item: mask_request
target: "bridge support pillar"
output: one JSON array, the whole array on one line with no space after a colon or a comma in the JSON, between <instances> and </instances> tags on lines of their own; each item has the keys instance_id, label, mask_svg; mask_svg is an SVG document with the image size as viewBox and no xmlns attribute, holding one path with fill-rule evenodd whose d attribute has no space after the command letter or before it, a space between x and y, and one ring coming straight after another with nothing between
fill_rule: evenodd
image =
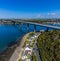
<instances>
[{"instance_id":1,"label":"bridge support pillar","mask_svg":"<svg viewBox=\"0 0 60 61\"><path fill-rule=\"evenodd\" d=\"M49 30L49 28L47 26L46 32L50 31Z\"/></svg>"},{"instance_id":2,"label":"bridge support pillar","mask_svg":"<svg viewBox=\"0 0 60 61\"><path fill-rule=\"evenodd\" d=\"M29 24L27 24L27 30L29 33Z\"/></svg>"},{"instance_id":3,"label":"bridge support pillar","mask_svg":"<svg viewBox=\"0 0 60 61\"><path fill-rule=\"evenodd\" d=\"M22 32L22 28L23 24L21 21L20 25L20 29Z\"/></svg>"},{"instance_id":4,"label":"bridge support pillar","mask_svg":"<svg viewBox=\"0 0 60 61\"><path fill-rule=\"evenodd\" d=\"M36 32L36 25L34 25L34 32Z\"/></svg>"}]
</instances>

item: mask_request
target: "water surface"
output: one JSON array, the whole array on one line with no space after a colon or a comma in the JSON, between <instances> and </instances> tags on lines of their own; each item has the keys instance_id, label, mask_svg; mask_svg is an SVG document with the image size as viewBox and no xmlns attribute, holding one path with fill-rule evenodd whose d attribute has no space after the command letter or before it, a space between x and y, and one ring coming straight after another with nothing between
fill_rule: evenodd
<instances>
[{"instance_id":1,"label":"water surface","mask_svg":"<svg viewBox=\"0 0 60 61\"><path fill-rule=\"evenodd\" d=\"M1 24L3 25L0 25L0 52L1 52L5 49L6 49L9 43L15 41L19 38L20 38L28 32L27 28L27 24L19 25L10 25L4 24L6 25ZM45 27L40 26L36 26L36 31L39 31L43 29L44 30L48 29ZM34 30L34 25L31 25L30 23L29 28L29 32L35 31ZM50 28L50 30L51 30L51 29Z\"/></svg>"}]
</instances>

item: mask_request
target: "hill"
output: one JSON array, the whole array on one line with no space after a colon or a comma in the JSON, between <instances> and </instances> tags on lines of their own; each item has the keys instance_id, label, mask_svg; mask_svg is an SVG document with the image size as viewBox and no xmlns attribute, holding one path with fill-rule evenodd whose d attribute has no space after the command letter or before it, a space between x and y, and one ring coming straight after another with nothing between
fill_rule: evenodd
<instances>
[{"instance_id":1,"label":"hill","mask_svg":"<svg viewBox=\"0 0 60 61\"><path fill-rule=\"evenodd\" d=\"M42 61L60 61L60 30L55 30L53 31L45 32L40 35L37 40L37 45L39 49L39 53L41 56Z\"/></svg>"}]
</instances>

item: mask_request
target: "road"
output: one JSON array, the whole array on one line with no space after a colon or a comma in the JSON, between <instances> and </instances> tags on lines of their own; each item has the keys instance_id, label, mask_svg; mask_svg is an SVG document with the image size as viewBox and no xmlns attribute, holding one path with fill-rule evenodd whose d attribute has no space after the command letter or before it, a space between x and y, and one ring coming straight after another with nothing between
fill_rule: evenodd
<instances>
[{"instance_id":1,"label":"road","mask_svg":"<svg viewBox=\"0 0 60 61\"><path fill-rule=\"evenodd\" d=\"M34 50L36 53L38 60L38 61L42 61L41 60L38 49L36 43L34 45Z\"/></svg>"}]
</instances>

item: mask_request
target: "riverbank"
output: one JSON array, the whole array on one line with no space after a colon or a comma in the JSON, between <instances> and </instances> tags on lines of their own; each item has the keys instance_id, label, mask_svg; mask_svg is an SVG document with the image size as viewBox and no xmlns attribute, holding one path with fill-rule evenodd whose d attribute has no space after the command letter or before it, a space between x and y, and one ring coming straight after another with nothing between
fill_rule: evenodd
<instances>
[{"instance_id":1,"label":"riverbank","mask_svg":"<svg viewBox=\"0 0 60 61\"><path fill-rule=\"evenodd\" d=\"M28 37L29 33L26 34L26 36L25 34L21 40L20 44L15 50L13 54L9 60L10 61L18 61L20 57L21 53L21 49L23 45L26 38Z\"/></svg>"},{"instance_id":2,"label":"riverbank","mask_svg":"<svg viewBox=\"0 0 60 61\"><path fill-rule=\"evenodd\" d=\"M16 43L12 45L10 43L10 46L0 54L0 61L9 61L9 59L15 50L16 48L20 46L21 43L22 45L22 40L27 36L23 36L23 37L18 39ZM27 35L27 34L26 33L26 35Z\"/></svg>"},{"instance_id":3,"label":"riverbank","mask_svg":"<svg viewBox=\"0 0 60 61\"><path fill-rule=\"evenodd\" d=\"M16 48L18 45L19 47L20 40L22 39L17 40L19 41L14 42L14 45L13 43L13 42L11 42L13 45L9 44L11 46L9 46L1 53L0 54L0 61L8 61L11 56Z\"/></svg>"}]
</instances>

